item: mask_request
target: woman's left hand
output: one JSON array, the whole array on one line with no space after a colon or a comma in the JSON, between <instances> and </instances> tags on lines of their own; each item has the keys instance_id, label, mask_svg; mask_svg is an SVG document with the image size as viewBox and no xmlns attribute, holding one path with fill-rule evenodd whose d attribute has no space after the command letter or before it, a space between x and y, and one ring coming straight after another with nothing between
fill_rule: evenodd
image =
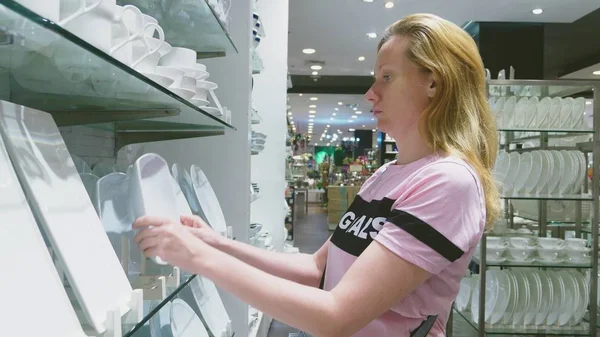
<instances>
[{"instance_id":1,"label":"woman's left hand","mask_svg":"<svg viewBox=\"0 0 600 337\"><path fill-rule=\"evenodd\" d=\"M134 241L139 247L146 257L160 257L168 263L172 265L180 267L191 272L196 272L199 265L197 262L207 249L212 249L209 245L205 243L194 235L191 228L183 225L177 221L167 219L158 217L145 216L136 219L133 225L133 230L137 229L141 231L135 236Z\"/></svg>"}]
</instances>

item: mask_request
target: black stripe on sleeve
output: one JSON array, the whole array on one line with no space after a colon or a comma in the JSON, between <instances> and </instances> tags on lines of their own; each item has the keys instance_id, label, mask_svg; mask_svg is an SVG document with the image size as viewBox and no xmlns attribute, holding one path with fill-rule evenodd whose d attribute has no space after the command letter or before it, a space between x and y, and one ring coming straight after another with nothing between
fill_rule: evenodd
<instances>
[{"instance_id":1,"label":"black stripe on sleeve","mask_svg":"<svg viewBox=\"0 0 600 337\"><path fill-rule=\"evenodd\" d=\"M409 213L398 210L392 210L388 221L394 224L408 233L418 240L432 249L451 262L458 260L464 253L464 252L442 234L430 225Z\"/></svg>"}]
</instances>

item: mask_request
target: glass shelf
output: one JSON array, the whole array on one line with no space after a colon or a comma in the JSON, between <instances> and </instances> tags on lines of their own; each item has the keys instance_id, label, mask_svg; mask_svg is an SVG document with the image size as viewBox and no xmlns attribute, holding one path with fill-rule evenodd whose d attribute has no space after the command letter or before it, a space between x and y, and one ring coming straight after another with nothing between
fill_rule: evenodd
<instances>
[{"instance_id":1,"label":"glass shelf","mask_svg":"<svg viewBox=\"0 0 600 337\"><path fill-rule=\"evenodd\" d=\"M144 13L156 18L163 29L165 34L165 40L174 47L182 47L192 49L198 52L198 58L225 56L229 52L239 52L236 47L224 24L218 17L206 0L186 0L172 1L150 0L117 0L120 5L130 4L137 7Z\"/></svg>"},{"instance_id":2,"label":"glass shelf","mask_svg":"<svg viewBox=\"0 0 600 337\"><path fill-rule=\"evenodd\" d=\"M537 195L528 195L522 194L524 195L502 195L503 200L504 199L527 200L570 200L579 201L577 200L586 201L592 201L593 199L592 194L583 194L571 195L567 194L563 195L547 195L543 194Z\"/></svg>"},{"instance_id":3,"label":"glass shelf","mask_svg":"<svg viewBox=\"0 0 600 337\"><path fill-rule=\"evenodd\" d=\"M589 323L583 322L576 326L571 326L561 327L557 326L537 327L537 328L521 326L491 325L486 325L485 330L485 335L527 335L531 336L540 335L567 336L585 336L589 335ZM464 320L474 329L478 331L480 327L472 320L470 312L461 312L453 307L453 312L459 315Z\"/></svg>"},{"instance_id":4,"label":"glass shelf","mask_svg":"<svg viewBox=\"0 0 600 337\"><path fill-rule=\"evenodd\" d=\"M509 127L502 127L497 130L503 132L539 132L558 133L581 134L591 134L595 131L591 129L537 129L533 128ZM533 137L527 137L530 139L536 139ZM517 141L521 141L526 139L518 139ZM539 137L536 138L539 139Z\"/></svg>"},{"instance_id":5,"label":"glass shelf","mask_svg":"<svg viewBox=\"0 0 600 337\"><path fill-rule=\"evenodd\" d=\"M557 81L547 80L487 80L489 88L488 92L490 96L499 97L517 96L518 97L529 97L533 96L544 97L566 97L590 93L599 84L593 81L562 80L557 85Z\"/></svg>"},{"instance_id":6,"label":"glass shelf","mask_svg":"<svg viewBox=\"0 0 600 337\"><path fill-rule=\"evenodd\" d=\"M235 129L219 118L206 112L143 75L113 58L57 25L36 14L12 0L2 0L0 7L0 51L3 55L0 59L0 99L23 105L51 113L59 126L90 124L175 116L190 124L214 127L222 131L226 128Z\"/></svg>"},{"instance_id":7,"label":"glass shelf","mask_svg":"<svg viewBox=\"0 0 600 337\"><path fill-rule=\"evenodd\" d=\"M160 317L163 316L170 317L170 303L177 299L184 299L192 308L196 305L190 295L185 293L185 289L189 289L188 285L197 275L192 275L183 282L162 301L155 300L153 301L144 300L144 308L143 319L137 324L129 326L124 326L123 337L131 337L154 336L157 328L160 333L161 326ZM165 327L169 328L170 324ZM162 334L158 334L159 337Z\"/></svg>"},{"instance_id":8,"label":"glass shelf","mask_svg":"<svg viewBox=\"0 0 600 337\"><path fill-rule=\"evenodd\" d=\"M486 262L486 267L517 267L540 268L559 268L563 269L572 268L578 268L587 269L591 268L591 262L577 263L570 263L565 262L557 263L544 263L536 261L527 263L522 263L509 261L498 263ZM478 266L480 265L480 258L477 256L472 256L472 263Z\"/></svg>"}]
</instances>

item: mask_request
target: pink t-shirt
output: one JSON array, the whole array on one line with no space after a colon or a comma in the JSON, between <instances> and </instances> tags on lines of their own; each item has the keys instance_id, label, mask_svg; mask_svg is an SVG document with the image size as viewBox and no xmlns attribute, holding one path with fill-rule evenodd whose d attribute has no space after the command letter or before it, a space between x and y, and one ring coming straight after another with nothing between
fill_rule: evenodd
<instances>
[{"instance_id":1,"label":"pink t-shirt","mask_svg":"<svg viewBox=\"0 0 600 337\"><path fill-rule=\"evenodd\" d=\"M430 315L439 315L428 336L445 336L445 328L451 306L458 292L460 283L483 232L486 218L484 197L478 176L469 164L458 158L439 155L432 155L406 165L395 165L391 163L383 166L364 184L359 193L339 223L330 240L324 283L325 291L334 288L357 258L373 240L378 242L405 260L429 272L432 276L409 295L397 303L388 311L357 333L353 337L406 337Z\"/></svg>"}]
</instances>

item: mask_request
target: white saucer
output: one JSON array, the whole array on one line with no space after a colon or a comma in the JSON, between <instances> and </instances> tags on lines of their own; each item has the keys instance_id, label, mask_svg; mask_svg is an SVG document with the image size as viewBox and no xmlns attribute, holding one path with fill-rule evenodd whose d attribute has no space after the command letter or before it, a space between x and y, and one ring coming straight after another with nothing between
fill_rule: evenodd
<instances>
[{"instance_id":1,"label":"white saucer","mask_svg":"<svg viewBox=\"0 0 600 337\"><path fill-rule=\"evenodd\" d=\"M513 264L530 264L536 261L534 258L530 258L530 259L523 260L519 260L507 259L507 262Z\"/></svg>"},{"instance_id":2,"label":"white saucer","mask_svg":"<svg viewBox=\"0 0 600 337\"><path fill-rule=\"evenodd\" d=\"M174 81L172 78L162 75L155 73L150 73L142 72L142 74L156 83L166 88L170 86Z\"/></svg>"},{"instance_id":3,"label":"white saucer","mask_svg":"<svg viewBox=\"0 0 600 337\"><path fill-rule=\"evenodd\" d=\"M546 264L550 265L559 264L565 262L565 260L563 259L558 259L550 261L547 260L537 259L537 263L538 262L542 264Z\"/></svg>"},{"instance_id":4,"label":"white saucer","mask_svg":"<svg viewBox=\"0 0 600 337\"><path fill-rule=\"evenodd\" d=\"M219 109L215 107L208 107L204 106L206 107L202 107L202 111L203 110L208 113L215 116L221 116L223 115Z\"/></svg>"},{"instance_id":5,"label":"white saucer","mask_svg":"<svg viewBox=\"0 0 600 337\"><path fill-rule=\"evenodd\" d=\"M565 262L569 264L580 265L588 264L592 261L591 260L590 258L581 260L573 260L568 258L564 260L566 261Z\"/></svg>"},{"instance_id":6,"label":"white saucer","mask_svg":"<svg viewBox=\"0 0 600 337\"><path fill-rule=\"evenodd\" d=\"M205 107L209 105L210 103L209 101L202 99L192 97L190 100L191 103L198 107Z\"/></svg>"},{"instance_id":7,"label":"white saucer","mask_svg":"<svg viewBox=\"0 0 600 337\"><path fill-rule=\"evenodd\" d=\"M196 86L198 88L200 88L208 90L214 90L218 88L218 86L216 83L208 81L200 80L198 80Z\"/></svg>"},{"instance_id":8,"label":"white saucer","mask_svg":"<svg viewBox=\"0 0 600 337\"><path fill-rule=\"evenodd\" d=\"M190 99L196 94L195 91L183 88L168 88L168 90L169 90L185 100L189 100Z\"/></svg>"}]
</instances>

